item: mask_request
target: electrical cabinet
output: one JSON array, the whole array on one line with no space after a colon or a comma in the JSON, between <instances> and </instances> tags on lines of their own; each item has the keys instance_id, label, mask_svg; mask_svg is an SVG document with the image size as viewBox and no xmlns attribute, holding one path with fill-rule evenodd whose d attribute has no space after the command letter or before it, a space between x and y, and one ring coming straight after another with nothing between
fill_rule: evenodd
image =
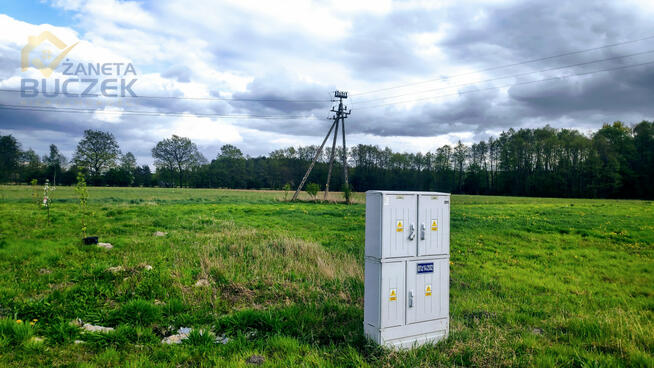
<instances>
[{"instance_id":1,"label":"electrical cabinet","mask_svg":"<svg viewBox=\"0 0 654 368\"><path fill-rule=\"evenodd\" d=\"M448 336L449 327L449 288L450 194L433 192L367 191L366 196L365 271L364 316L364 333L377 343L389 346L407 348L431 342L436 342Z\"/></svg>"}]
</instances>

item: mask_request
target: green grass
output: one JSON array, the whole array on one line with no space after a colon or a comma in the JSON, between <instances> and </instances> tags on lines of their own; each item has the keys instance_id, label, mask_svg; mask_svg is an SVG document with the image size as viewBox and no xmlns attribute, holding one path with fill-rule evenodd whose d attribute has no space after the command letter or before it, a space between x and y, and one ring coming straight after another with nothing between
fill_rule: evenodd
<instances>
[{"instance_id":1,"label":"green grass","mask_svg":"<svg viewBox=\"0 0 654 368\"><path fill-rule=\"evenodd\" d=\"M267 366L551 366L574 367L617 366L654 367L654 251L654 203L646 201L632 201L453 196L451 230L451 329L449 339L436 345L398 352L377 347L365 340L362 331L363 307L364 195L355 193L355 205L283 202L284 192L141 188L90 188L89 233L115 245L110 251L80 244L81 222L73 188L60 187L55 191L50 224L46 224L46 213L32 201L32 189L24 186L1 186L0 199L0 366L117 366L142 367L247 366L246 361L252 354L263 355ZM193 327L192 336L181 345L161 345L161 340L181 327ZM116 328L112 333L84 333L70 322L77 318L89 323ZM216 335L230 337L226 344L213 344ZM207 280L209 286L194 286L198 280ZM106 269L122 265L123 271L110 272ZM163 237L153 237L155 230L168 233Z\"/></svg>"}]
</instances>

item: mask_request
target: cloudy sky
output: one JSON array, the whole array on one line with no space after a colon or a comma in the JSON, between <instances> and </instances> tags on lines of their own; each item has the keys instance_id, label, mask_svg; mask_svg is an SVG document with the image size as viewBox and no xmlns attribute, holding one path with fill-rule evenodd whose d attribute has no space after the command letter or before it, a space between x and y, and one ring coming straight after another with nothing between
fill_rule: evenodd
<instances>
[{"instance_id":1,"label":"cloudy sky","mask_svg":"<svg viewBox=\"0 0 654 368\"><path fill-rule=\"evenodd\" d=\"M191 138L209 159L215 157L221 144L232 143L253 157L281 147L319 144L328 127L334 89L349 90L348 144L376 144L400 151L427 151L458 140L469 143L511 128L551 126L591 132L606 122L621 120L630 123L654 119L654 4L651 0L593 1L532 0L528 1L284 1L272 3L255 0L220 1L196 0L119 1L115 0L14 0L0 3L0 134L12 134L27 148L43 154L53 142L69 157L85 129L109 130L116 136L123 152L132 151L140 163L151 163L150 150L158 140L176 134ZM67 63L84 65L102 63L132 63L137 75L99 75L99 79L137 79L132 88L138 97L20 97L21 79L45 80L46 90L53 91L57 80L98 77L64 75ZM46 41L27 55L31 66L23 72L20 55L30 36L36 36L48 30L68 47L77 43L47 79L34 65L35 58L48 63L62 51ZM71 83L74 92L82 83Z\"/></svg>"}]
</instances>

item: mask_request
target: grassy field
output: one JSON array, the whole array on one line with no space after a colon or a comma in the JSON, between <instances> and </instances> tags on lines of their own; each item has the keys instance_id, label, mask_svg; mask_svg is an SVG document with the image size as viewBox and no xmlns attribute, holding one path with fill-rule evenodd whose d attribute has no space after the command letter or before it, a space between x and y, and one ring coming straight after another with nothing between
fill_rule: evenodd
<instances>
[{"instance_id":1,"label":"grassy field","mask_svg":"<svg viewBox=\"0 0 654 368\"><path fill-rule=\"evenodd\" d=\"M264 366L408 366L551 366L574 367L617 366L654 367L654 203L646 201L588 200L466 196L452 196L451 245L451 329L449 339L436 345L398 352L375 347L363 338L364 195L357 193L355 205L283 202L284 192L138 188L89 188L92 215L88 232L115 246L109 250L80 245L81 222L74 188L56 188L49 225L44 210L35 205L30 186L1 186L0 197L0 366L118 366L141 367L248 366L247 360L254 355L265 357ZM164 345L160 341L181 327L191 327L194 332L180 345ZM85 333L70 322L78 318L83 322L116 328L111 333ZM215 336L228 337L227 343L214 343ZM155 231L167 232L165 236L152 236Z\"/></svg>"}]
</instances>

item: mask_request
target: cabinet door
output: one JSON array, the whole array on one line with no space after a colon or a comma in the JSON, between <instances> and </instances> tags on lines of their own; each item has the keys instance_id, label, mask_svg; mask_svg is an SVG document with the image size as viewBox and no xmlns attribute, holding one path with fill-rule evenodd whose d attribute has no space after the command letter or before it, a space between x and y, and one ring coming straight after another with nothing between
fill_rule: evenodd
<instances>
[{"instance_id":1,"label":"cabinet door","mask_svg":"<svg viewBox=\"0 0 654 368\"><path fill-rule=\"evenodd\" d=\"M449 259L432 259L428 260L411 261L407 262L407 297L406 324L428 321L436 319L448 317L449 313Z\"/></svg>"},{"instance_id":2,"label":"cabinet door","mask_svg":"<svg viewBox=\"0 0 654 368\"><path fill-rule=\"evenodd\" d=\"M419 233L418 240L418 255L422 256L427 255L444 255L449 254L450 226L450 215L449 196L425 195L419 195L418 208L419 213L418 218Z\"/></svg>"},{"instance_id":3,"label":"cabinet door","mask_svg":"<svg viewBox=\"0 0 654 368\"><path fill-rule=\"evenodd\" d=\"M383 194L383 201L382 240L382 257L385 258L415 256L417 245L417 196L413 194Z\"/></svg>"},{"instance_id":4,"label":"cabinet door","mask_svg":"<svg viewBox=\"0 0 654 368\"><path fill-rule=\"evenodd\" d=\"M390 263L381 263L382 270L381 285L381 328L403 325L405 322L405 296L406 292L405 279L405 262L394 262Z\"/></svg>"}]
</instances>

